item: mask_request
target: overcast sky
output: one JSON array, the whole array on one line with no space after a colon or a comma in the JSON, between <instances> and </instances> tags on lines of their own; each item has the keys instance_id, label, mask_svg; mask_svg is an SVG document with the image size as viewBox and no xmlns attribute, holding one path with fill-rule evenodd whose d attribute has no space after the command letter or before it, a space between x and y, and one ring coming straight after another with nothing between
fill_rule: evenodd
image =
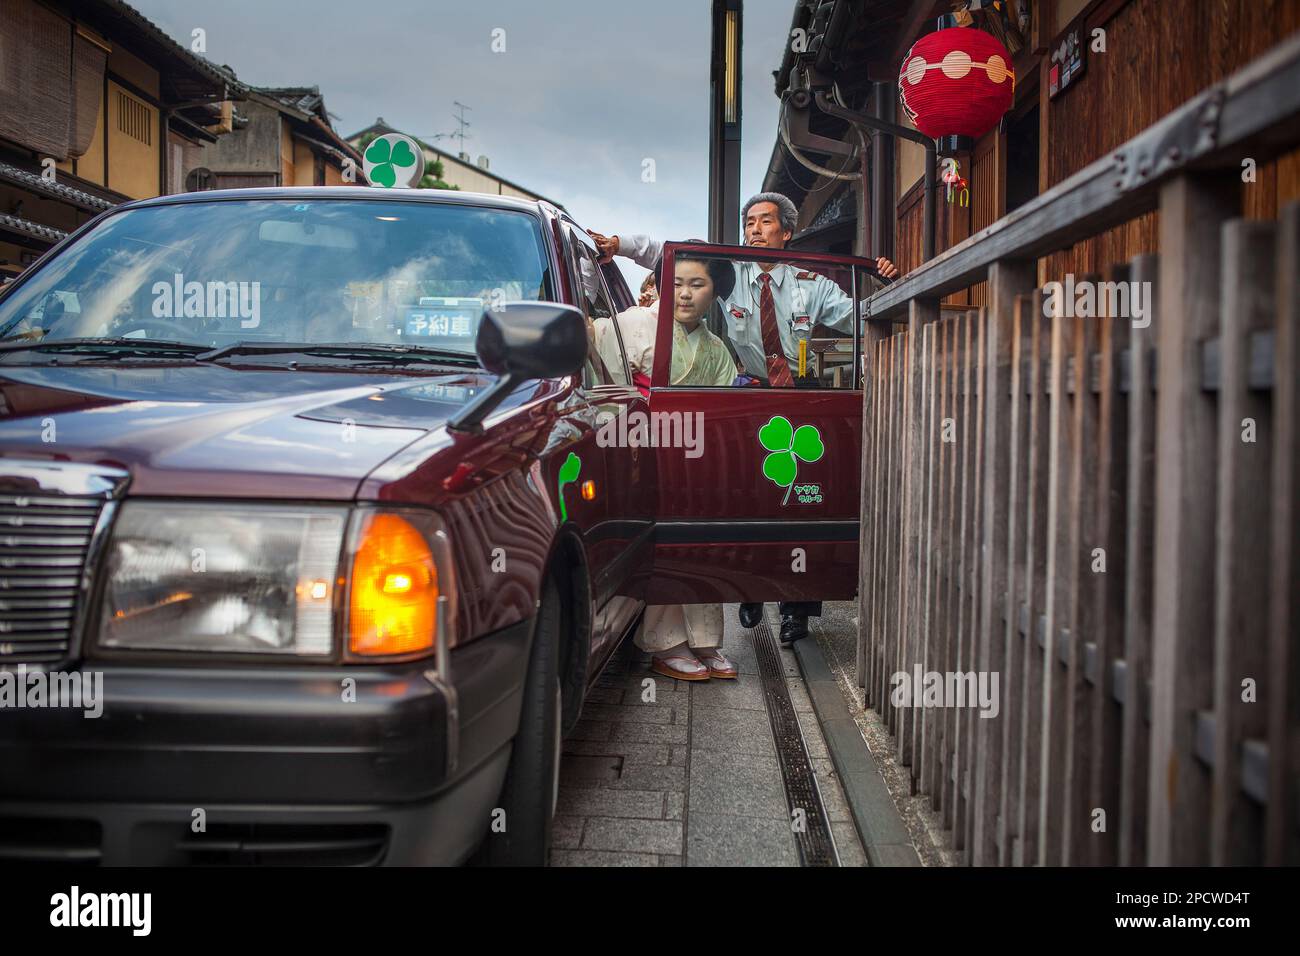
<instances>
[{"instance_id":1,"label":"overcast sky","mask_svg":"<svg viewBox=\"0 0 1300 956\"><path fill-rule=\"evenodd\" d=\"M605 232L647 232L662 238L705 237L707 216L709 0L352 0L130 0L140 10L187 47L195 27L206 31L207 57L233 68L241 80L259 86L319 86L338 132L347 137L382 116L392 127L419 136L455 131L454 100L469 105L466 153L490 157L491 171L563 204L583 226ZM746 0L744 12L742 194L759 190L777 132L772 73L779 66L795 0ZM642 183L643 160L654 159L656 182ZM493 32L504 30L505 52L492 52ZM437 145L455 154L455 140L439 140Z\"/></svg>"}]
</instances>

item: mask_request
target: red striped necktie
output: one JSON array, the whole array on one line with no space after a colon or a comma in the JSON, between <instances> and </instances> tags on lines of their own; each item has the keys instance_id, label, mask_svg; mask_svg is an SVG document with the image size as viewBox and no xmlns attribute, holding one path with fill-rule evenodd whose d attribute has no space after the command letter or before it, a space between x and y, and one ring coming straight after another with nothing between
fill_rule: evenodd
<instances>
[{"instance_id":1,"label":"red striped necktie","mask_svg":"<svg viewBox=\"0 0 1300 956\"><path fill-rule=\"evenodd\" d=\"M766 272L760 272L758 278L762 285L760 300L761 332L766 359L769 383L774 387L792 387L793 381L781 341L777 324L774 299L770 286L772 276Z\"/></svg>"}]
</instances>

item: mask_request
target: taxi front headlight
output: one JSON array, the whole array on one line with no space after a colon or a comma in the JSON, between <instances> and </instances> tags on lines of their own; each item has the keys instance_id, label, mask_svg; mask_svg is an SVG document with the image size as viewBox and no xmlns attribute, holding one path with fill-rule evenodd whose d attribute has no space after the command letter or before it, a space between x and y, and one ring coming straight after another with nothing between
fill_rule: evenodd
<instances>
[{"instance_id":1,"label":"taxi front headlight","mask_svg":"<svg viewBox=\"0 0 1300 956\"><path fill-rule=\"evenodd\" d=\"M332 653L337 594L341 585L340 563L348 516L347 508L143 502L127 502L119 515L107 557L99 642L104 647L153 650L322 656Z\"/></svg>"}]
</instances>

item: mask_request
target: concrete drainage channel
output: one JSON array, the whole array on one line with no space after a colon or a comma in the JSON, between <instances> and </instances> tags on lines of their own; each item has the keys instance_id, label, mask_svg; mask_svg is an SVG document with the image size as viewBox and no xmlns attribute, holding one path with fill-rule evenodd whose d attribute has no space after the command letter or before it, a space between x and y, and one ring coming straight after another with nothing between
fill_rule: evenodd
<instances>
[{"instance_id":1,"label":"concrete drainage channel","mask_svg":"<svg viewBox=\"0 0 1300 956\"><path fill-rule=\"evenodd\" d=\"M848 711L844 696L815 636L811 634L792 645L820 727L868 860L870 866L922 866L909 832L857 725Z\"/></svg>"},{"instance_id":2,"label":"concrete drainage channel","mask_svg":"<svg viewBox=\"0 0 1300 956\"><path fill-rule=\"evenodd\" d=\"M810 756L788 690L776 642L768 625L762 624L753 630L752 636L779 765L790 810L796 845L802 866L839 866L840 862L826 809L817 783Z\"/></svg>"}]
</instances>

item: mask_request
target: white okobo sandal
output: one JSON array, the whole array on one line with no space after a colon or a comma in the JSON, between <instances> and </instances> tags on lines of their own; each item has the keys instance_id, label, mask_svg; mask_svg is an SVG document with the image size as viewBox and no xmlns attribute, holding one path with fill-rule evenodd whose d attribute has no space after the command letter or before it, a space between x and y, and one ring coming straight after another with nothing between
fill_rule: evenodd
<instances>
[{"instance_id":1,"label":"white okobo sandal","mask_svg":"<svg viewBox=\"0 0 1300 956\"><path fill-rule=\"evenodd\" d=\"M703 664L688 650L681 650L665 656L653 656L651 666L653 672L675 679L692 681L697 680L708 680L710 676L710 668Z\"/></svg>"},{"instance_id":2,"label":"white okobo sandal","mask_svg":"<svg viewBox=\"0 0 1300 956\"><path fill-rule=\"evenodd\" d=\"M738 669L736 665L722 654L718 648L698 648L694 649L695 654L700 663L706 666L711 677L726 679L734 679L738 677Z\"/></svg>"}]
</instances>

